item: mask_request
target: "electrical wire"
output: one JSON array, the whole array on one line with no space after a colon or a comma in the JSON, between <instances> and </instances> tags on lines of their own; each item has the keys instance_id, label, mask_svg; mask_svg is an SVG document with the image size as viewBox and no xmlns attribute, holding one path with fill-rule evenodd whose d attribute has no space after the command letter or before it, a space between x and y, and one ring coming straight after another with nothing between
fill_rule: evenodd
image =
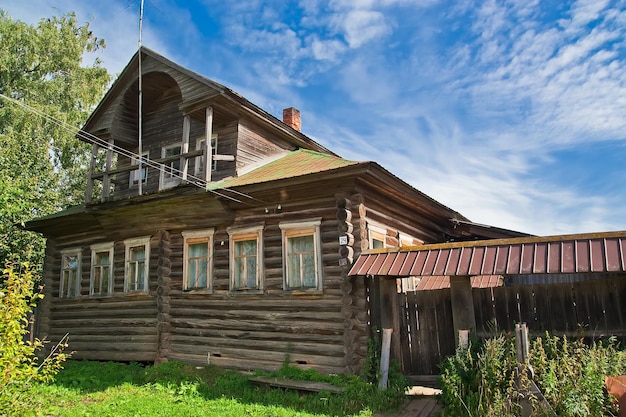
<instances>
[{"instance_id":1,"label":"electrical wire","mask_svg":"<svg viewBox=\"0 0 626 417\"><path fill-rule=\"evenodd\" d=\"M23 102L0 93L0 97L29 111L47 120L87 142L112 151L118 154L138 161L161 172L167 172L176 178L183 179L183 171L168 165L151 160L129 150L109 142L97 136L68 124L47 114L42 111ZM208 189L208 183L204 180L188 173L186 180L188 183L220 197L239 203L245 203L240 200L223 193L230 192L237 195L266 204L268 203L244 193L226 188L221 188L217 190Z\"/></svg>"}]
</instances>

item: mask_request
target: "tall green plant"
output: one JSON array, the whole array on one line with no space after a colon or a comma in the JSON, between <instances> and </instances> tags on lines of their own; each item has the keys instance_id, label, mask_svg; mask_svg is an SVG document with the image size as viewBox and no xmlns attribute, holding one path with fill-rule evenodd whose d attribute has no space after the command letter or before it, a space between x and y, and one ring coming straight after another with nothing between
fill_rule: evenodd
<instances>
[{"instance_id":1,"label":"tall green plant","mask_svg":"<svg viewBox=\"0 0 626 417\"><path fill-rule=\"evenodd\" d=\"M529 360L535 371L535 380L558 416L595 416L608 415L613 411L613 407L604 390L605 376L622 374L626 372L626 354L618 348L615 337L604 341L595 341L588 345L584 343L582 339L573 340L547 335L537 338L532 343Z\"/></svg>"},{"instance_id":2,"label":"tall green plant","mask_svg":"<svg viewBox=\"0 0 626 417\"><path fill-rule=\"evenodd\" d=\"M514 404L510 400L514 390L515 347L512 342L503 336L499 336L482 342L474 341L467 348L459 347L454 355L446 359L441 367L442 397L445 404L445 416L470 416L474 417L493 416L515 416Z\"/></svg>"},{"instance_id":3,"label":"tall green plant","mask_svg":"<svg viewBox=\"0 0 626 417\"><path fill-rule=\"evenodd\" d=\"M26 338L28 331L29 317L33 312L36 302L43 297L40 291L35 291L34 287L36 279L29 267L22 265L19 270L16 265L10 265L3 271L0 283L0 411L9 415L18 415L29 409L31 405L26 391L33 382L50 380L58 371L67 356L63 351L65 343L58 344L50 355L42 361L38 360L36 354L43 345L41 341L37 339L31 341Z\"/></svg>"},{"instance_id":4,"label":"tall green plant","mask_svg":"<svg viewBox=\"0 0 626 417\"><path fill-rule=\"evenodd\" d=\"M614 415L613 405L604 390L605 376L626 373L626 354L620 349L614 338L604 341L596 341L588 345L581 340L572 340L547 335L536 339L531 344L529 364L534 370L534 381L542 392L550 407L546 411L537 406L534 416L551 415L552 409L559 417L589 417ZM454 356L447 358L442 365L442 389L446 416L520 416L521 409L517 403L516 380L516 352L513 339L508 339L503 335L472 344L468 349L459 349ZM521 374L520 386L524 386L526 375L525 369Z\"/></svg>"}]
</instances>

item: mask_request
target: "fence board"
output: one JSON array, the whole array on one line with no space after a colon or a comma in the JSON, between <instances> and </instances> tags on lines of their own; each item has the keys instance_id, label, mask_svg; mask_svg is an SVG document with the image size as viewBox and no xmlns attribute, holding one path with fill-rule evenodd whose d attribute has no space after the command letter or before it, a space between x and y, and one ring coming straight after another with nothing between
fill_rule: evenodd
<instances>
[{"instance_id":1,"label":"fence board","mask_svg":"<svg viewBox=\"0 0 626 417\"><path fill-rule=\"evenodd\" d=\"M516 322L526 322L531 334L542 335L547 331L554 335L572 337L583 336L590 339L615 335L623 341L626 337L625 319L626 315L626 305L620 301L626 299L626 276L556 284L536 285L522 285L480 289L473 289L473 295L478 337L488 337L494 334L494 322L499 331L512 333ZM402 350L405 373L430 375L439 373L439 365L443 358L454 353L455 349L450 289L399 293L402 319Z\"/></svg>"}]
</instances>

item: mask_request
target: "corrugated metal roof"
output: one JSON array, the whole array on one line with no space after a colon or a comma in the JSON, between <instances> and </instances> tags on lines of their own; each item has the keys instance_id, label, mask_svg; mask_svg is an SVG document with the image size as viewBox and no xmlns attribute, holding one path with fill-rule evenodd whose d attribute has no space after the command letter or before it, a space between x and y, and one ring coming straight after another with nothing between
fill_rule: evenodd
<instances>
[{"instance_id":1,"label":"corrugated metal roof","mask_svg":"<svg viewBox=\"0 0 626 417\"><path fill-rule=\"evenodd\" d=\"M360 255L350 270L349 275L372 275L401 277L408 276L453 276L543 274L591 273L626 272L626 231L589 234L520 238L428 245L406 248L397 248L367 251Z\"/></svg>"},{"instance_id":2,"label":"corrugated metal roof","mask_svg":"<svg viewBox=\"0 0 626 417\"><path fill-rule=\"evenodd\" d=\"M233 178L214 183L209 185L209 189L220 189L290 178L320 172L341 168L348 166L368 163L347 160L336 156L308 150L301 149L289 153L283 157L260 167L238 177Z\"/></svg>"},{"instance_id":3,"label":"corrugated metal roof","mask_svg":"<svg viewBox=\"0 0 626 417\"><path fill-rule=\"evenodd\" d=\"M423 276L419 281L415 287L415 291L430 290L434 290L450 288L450 276ZM483 288L498 287L503 285L504 281L502 275L483 275L471 277L471 284L472 288Z\"/></svg>"}]
</instances>

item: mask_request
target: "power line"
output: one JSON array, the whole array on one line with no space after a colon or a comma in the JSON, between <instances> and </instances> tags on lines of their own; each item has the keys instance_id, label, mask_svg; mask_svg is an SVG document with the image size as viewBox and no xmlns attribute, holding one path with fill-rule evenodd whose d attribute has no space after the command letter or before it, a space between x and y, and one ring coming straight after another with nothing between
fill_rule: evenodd
<instances>
[{"instance_id":1,"label":"power line","mask_svg":"<svg viewBox=\"0 0 626 417\"><path fill-rule=\"evenodd\" d=\"M109 142L81 129L74 127L39 110L23 102L0 93L0 97L29 111L53 123L63 129L75 135L85 141L94 144L123 156L137 160L161 172L169 172L175 178L183 179L183 171L165 164L151 160L131 151ZM238 203L245 203L235 198L225 194L223 192L230 192L240 196L266 204L265 202L249 195L238 191L225 188L218 189L221 191L208 189L208 183L202 179L193 175L188 174L186 180L188 183L220 197L225 198Z\"/></svg>"}]
</instances>

